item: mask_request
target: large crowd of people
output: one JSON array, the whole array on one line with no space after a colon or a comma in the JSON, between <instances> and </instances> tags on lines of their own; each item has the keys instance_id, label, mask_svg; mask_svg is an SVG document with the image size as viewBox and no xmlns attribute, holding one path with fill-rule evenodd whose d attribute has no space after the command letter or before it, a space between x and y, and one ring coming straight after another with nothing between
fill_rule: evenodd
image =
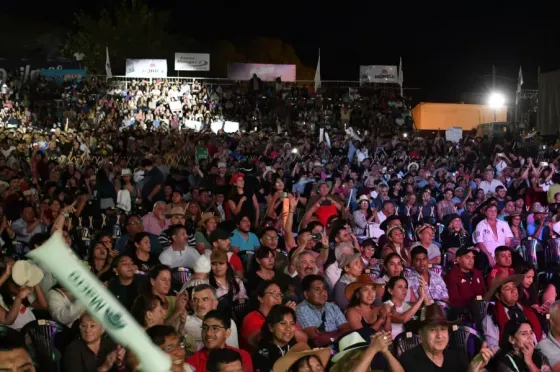
<instances>
[{"instance_id":1,"label":"large crowd of people","mask_svg":"<svg viewBox=\"0 0 560 372\"><path fill-rule=\"evenodd\" d=\"M557 216L560 194L559 152L552 146L534 146L518 137L477 137L467 132L459 142L446 141L444 132L414 133L407 102L389 90L312 89L280 82L264 83L255 76L249 82L215 85L189 79L131 80L125 84L91 78L59 84L39 78L24 83L15 78L2 84L0 122L0 370L36 371L144 371L136 355L107 336L102 326L51 271L25 255L43 245L55 232L61 233L71 250L146 331L153 343L171 357L173 371L222 372L315 371L554 371L560 369L560 304L557 300L560 222ZM216 121L237 121L240 130L230 133L210 128ZM40 342L36 331L47 326L57 330L43 336L53 351Z\"/></svg>"}]
</instances>

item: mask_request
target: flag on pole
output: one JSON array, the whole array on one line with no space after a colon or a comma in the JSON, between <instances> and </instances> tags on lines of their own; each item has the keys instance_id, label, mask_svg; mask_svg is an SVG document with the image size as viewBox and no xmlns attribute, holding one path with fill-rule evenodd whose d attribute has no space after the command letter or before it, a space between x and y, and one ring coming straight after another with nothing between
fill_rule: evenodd
<instances>
[{"instance_id":1,"label":"flag on pole","mask_svg":"<svg viewBox=\"0 0 560 372\"><path fill-rule=\"evenodd\" d=\"M399 73L398 80L400 87L400 93L401 97L404 97L403 92L403 84L404 78L403 74L402 61L402 57L400 57L399 68Z\"/></svg>"},{"instance_id":2,"label":"flag on pole","mask_svg":"<svg viewBox=\"0 0 560 372\"><path fill-rule=\"evenodd\" d=\"M315 91L316 91L321 87L320 68L320 48L319 50L319 54L317 66L315 74L314 83L315 81Z\"/></svg>"},{"instance_id":3,"label":"flag on pole","mask_svg":"<svg viewBox=\"0 0 560 372\"><path fill-rule=\"evenodd\" d=\"M521 91L521 89L524 82L523 81L522 69L520 65L519 74L518 76L517 91L515 92L520 93Z\"/></svg>"},{"instance_id":4,"label":"flag on pole","mask_svg":"<svg viewBox=\"0 0 560 372\"><path fill-rule=\"evenodd\" d=\"M106 49L106 77L107 79L111 79L112 77L112 72L109 55L108 48L107 46Z\"/></svg>"}]
</instances>

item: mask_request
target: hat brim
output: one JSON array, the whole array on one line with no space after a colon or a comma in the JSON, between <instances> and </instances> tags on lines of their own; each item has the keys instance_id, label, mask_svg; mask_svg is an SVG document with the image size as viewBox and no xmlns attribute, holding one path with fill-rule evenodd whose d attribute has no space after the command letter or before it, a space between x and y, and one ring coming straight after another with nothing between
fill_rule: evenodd
<instances>
[{"instance_id":1,"label":"hat brim","mask_svg":"<svg viewBox=\"0 0 560 372\"><path fill-rule=\"evenodd\" d=\"M525 276L524 274L516 274L518 275L513 275L505 277L500 279L496 278L492 281L491 286L487 293L484 295L483 300L486 301L491 301L494 297L497 290L504 284L509 282L513 282L517 287L524 280Z\"/></svg>"},{"instance_id":2,"label":"hat brim","mask_svg":"<svg viewBox=\"0 0 560 372\"><path fill-rule=\"evenodd\" d=\"M289 370L291 366L297 362L301 358L312 355L316 356L321 362L325 369L331 356L331 348L323 348L319 349L316 349L298 352L290 353L289 352L284 356L275 362L273 368L273 372L285 372Z\"/></svg>"},{"instance_id":3,"label":"hat brim","mask_svg":"<svg viewBox=\"0 0 560 372\"><path fill-rule=\"evenodd\" d=\"M457 319L453 321L444 320L442 319L443 320L433 321L428 321L412 320L407 323L408 329L413 332L416 333L422 328L428 326L440 326L451 327L460 324L462 320L461 319Z\"/></svg>"},{"instance_id":4,"label":"hat brim","mask_svg":"<svg viewBox=\"0 0 560 372\"><path fill-rule=\"evenodd\" d=\"M332 357L331 362L335 363L342 359L347 354L356 350L360 350L368 347L369 343L365 342L361 342L353 345L344 350L339 352Z\"/></svg>"},{"instance_id":5,"label":"hat brim","mask_svg":"<svg viewBox=\"0 0 560 372\"><path fill-rule=\"evenodd\" d=\"M357 290L362 287L369 285L371 285L376 289L383 286L372 281L371 283L361 282L354 282L347 285L345 289L345 296L348 301L350 301L356 290Z\"/></svg>"}]
</instances>

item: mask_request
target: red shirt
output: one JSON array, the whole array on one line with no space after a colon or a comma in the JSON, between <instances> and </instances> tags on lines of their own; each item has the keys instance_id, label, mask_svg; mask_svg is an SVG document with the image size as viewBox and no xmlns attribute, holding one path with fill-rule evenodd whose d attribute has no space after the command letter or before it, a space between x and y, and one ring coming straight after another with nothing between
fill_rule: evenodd
<instances>
[{"instance_id":1,"label":"red shirt","mask_svg":"<svg viewBox=\"0 0 560 372\"><path fill-rule=\"evenodd\" d=\"M319 219L319 221L324 225L322 226L327 226L328 219L332 216L338 214L338 210L334 204L332 204L328 206L321 206L317 209L315 213Z\"/></svg>"},{"instance_id":2,"label":"red shirt","mask_svg":"<svg viewBox=\"0 0 560 372\"><path fill-rule=\"evenodd\" d=\"M233 253L229 259L229 263L234 268L234 272L235 271L243 272L243 265L241 261L241 260L237 254Z\"/></svg>"},{"instance_id":3,"label":"red shirt","mask_svg":"<svg viewBox=\"0 0 560 372\"><path fill-rule=\"evenodd\" d=\"M207 368L206 369L208 359L209 351L206 347L203 348L194 354L185 361L194 368L196 372L206 372ZM243 372L253 372L253 366L251 357L249 353L243 350L231 347L227 345L225 347L231 350L238 352L241 356L243 368Z\"/></svg>"},{"instance_id":4,"label":"red shirt","mask_svg":"<svg viewBox=\"0 0 560 372\"><path fill-rule=\"evenodd\" d=\"M253 351L253 347L248 342L250 336L262 328L262 327L265 322L265 318L260 311L255 310L246 315L243 322L240 332L239 346L244 350L251 352Z\"/></svg>"},{"instance_id":5,"label":"red shirt","mask_svg":"<svg viewBox=\"0 0 560 372\"><path fill-rule=\"evenodd\" d=\"M493 270L488 274L487 281L488 288L490 288L493 280L497 277L505 277L510 276L515 274L515 270L512 268L505 268L503 267L495 266Z\"/></svg>"},{"instance_id":6,"label":"red shirt","mask_svg":"<svg viewBox=\"0 0 560 372\"><path fill-rule=\"evenodd\" d=\"M448 289L450 303L452 307L465 307L479 296L483 296L486 292L485 283L481 271L473 268L472 271L472 277L468 279L466 273L462 272L458 265L455 265L444 278Z\"/></svg>"}]
</instances>

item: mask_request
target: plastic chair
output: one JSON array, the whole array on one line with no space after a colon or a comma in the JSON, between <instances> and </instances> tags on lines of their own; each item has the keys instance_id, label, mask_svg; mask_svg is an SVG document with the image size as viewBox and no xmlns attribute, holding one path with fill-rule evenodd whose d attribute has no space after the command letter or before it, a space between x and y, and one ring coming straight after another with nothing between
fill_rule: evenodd
<instances>
[{"instance_id":1,"label":"plastic chair","mask_svg":"<svg viewBox=\"0 0 560 372\"><path fill-rule=\"evenodd\" d=\"M236 323L237 324L241 325L243 322L244 317L248 314L251 310L250 304L248 300L244 300L241 304L241 302L237 302L233 305L232 310L232 317Z\"/></svg>"},{"instance_id":2,"label":"plastic chair","mask_svg":"<svg viewBox=\"0 0 560 372\"><path fill-rule=\"evenodd\" d=\"M44 372L58 371L61 357L66 347L72 340L70 329L64 325L51 320L37 320L26 324L22 329L20 333L24 335L27 346L32 351L33 357L39 367L38 371L46 371Z\"/></svg>"},{"instance_id":3,"label":"plastic chair","mask_svg":"<svg viewBox=\"0 0 560 372\"><path fill-rule=\"evenodd\" d=\"M472 321L475 325L477 329L482 329L482 322L487 314L488 302L481 300L474 300L471 304L469 308L469 313Z\"/></svg>"},{"instance_id":4,"label":"plastic chair","mask_svg":"<svg viewBox=\"0 0 560 372\"><path fill-rule=\"evenodd\" d=\"M460 325L462 326L454 326L453 330L450 334L449 343L449 347L450 349L458 351L462 353L470 360L478 353L484 340L483 336L476 330L470 327Z\"/></svg>"},{"instance_id":5,"label":"plastic chair","mask_svg":"<svg viewBox=\"0 0 560 372\"><path fill-rule=\"evenodd\" d=\"M241 260L243 265L244 273L250 273L253 265L254 259L254 253L256 252L250 251L240 251L237 255Z\"/></svg>"},{"instance_id":6,"label":"plastic chair","mask_svg":"<svg viewBox=\"0 0 560 372\"><path fill-rule=\"evenodd\" d=\"M397 336L393 342L393 353L397 359L404 353L409 350L410 350L420 344L421 341L419 335L415 334L411 332L403 332Z\"/></svg>"},{"instance_id":7,"label":"plastic chair","mask_svg":"<svg viewBox=\"0 0 560 372\"><path fill-rule=\"evenodd\" d=\"M12 340L16 340L19 338L23 338L23 335L18 331L12 328L8 327L4 325L0 325L0 335L2 335L2 337L6 337Z\"/></svg>"},{"instance_id":8,"label":"plastic chair","mask_svg":"<svg viewBox=\"0 0 560 372\"><path fill-rule=\"evenodd\" d=\"M190 280L193 271L189 268L183 267L176 267L171 270L172 284L172 289L176 291L179 291L185 283L186 283Z\"/></svg>"}]
</instances>

